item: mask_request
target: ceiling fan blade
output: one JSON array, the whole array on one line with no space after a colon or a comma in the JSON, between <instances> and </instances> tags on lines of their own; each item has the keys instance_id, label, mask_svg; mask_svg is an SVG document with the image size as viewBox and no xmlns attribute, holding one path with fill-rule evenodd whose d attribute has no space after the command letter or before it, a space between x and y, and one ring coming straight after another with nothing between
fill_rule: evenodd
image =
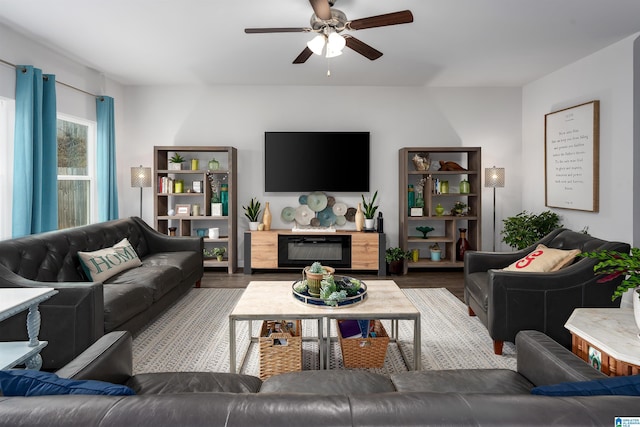
<instances>
[{"instance_id":1,"label":"ceiling fan blade","mask_svg":"<svg viewBox=\"0 0 640 427\"><path fill-rule=\"evenodd\" d=\"M294 59L293 64L301 64L306 62L307 60L313 53L308 47L304 47L306 48Z\"/></svg>"},{"instance_id":2,"label":"ceiling fan blade","mask_svg":"<svg viewBox=\"0 0 640 427\"><path fill-rule=\"evenodd\" d=\"M410 10L404 10L406 11L401 11L354 20L347 23L347 29L356 30L400 24L413 22L413 16Z\"/></svg>"},{"instance_id":3,"label":"ceiling fan blade","mask_svg":"<svg viewBox=\"0 0 640 427\"><path fill-rule=\"evenodd\" d=\"M313 9L315 14L319 19L324 20L331 20L332 16L328 0L309 0L310 3Z\"/></svg>"},{"instance_id":4,"label":"ceiling fan blade","mask_svg":"<svg viewBox=\"0 0 640 427\"><path fill-rule=\"evenodd\" d=\"M265 33L277 33L300 32L310 32L312 28L306 27L284 27L280 28L245 28L244 32L248 34Z\"/></svg>"},{"instance_id":5,"label":"ceiling fan blade","mask_svg":"<svg viewBox=\"0 0 640 427\"><path fill-rule=\"evenodd\" d=\"M350 35L345 35L346 46L366 57L370 60L376 60L384 54L369 45Z\"/></svg>"}]
</instances>

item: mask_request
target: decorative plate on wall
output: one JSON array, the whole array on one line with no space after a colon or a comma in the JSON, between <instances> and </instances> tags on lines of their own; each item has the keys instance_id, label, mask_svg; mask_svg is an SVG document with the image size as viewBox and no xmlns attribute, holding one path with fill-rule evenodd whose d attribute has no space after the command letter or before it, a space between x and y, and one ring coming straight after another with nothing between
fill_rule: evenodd
<instances>
[{"instance_id":1,"label":"decorative plate on wall","mask_svg":"<svg viewBox=\"0 0 640 427\"><path fill-rule=\"evenodd\" d=\"M302 205L296 208L295 217L296 222L301 225L310 225L311 219L315 217L315 213L306 205Z\"/></svg>"},{"instance_id":2,"label":"decorative plate on wall","mask_svg":"<svg viewBox=\"0 0 640 427\"><path fill-rule=\"evenodd\" d=\"M284 207L281 213L281 217L284 222L289 223L294 221L295 220L295 216L296 210L292 207Z\"/></svg>"}]
</instances>

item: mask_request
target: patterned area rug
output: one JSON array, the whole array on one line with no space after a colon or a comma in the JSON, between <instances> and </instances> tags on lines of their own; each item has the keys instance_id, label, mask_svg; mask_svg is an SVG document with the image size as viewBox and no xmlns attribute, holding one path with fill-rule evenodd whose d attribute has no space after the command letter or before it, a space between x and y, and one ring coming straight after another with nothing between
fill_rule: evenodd
<instances>
[{"instance_id":1,"label":"patterned area rug","mask_svg":"<svg viewBox=\"0 0 640 427\"><path fill-rule=\"evenodd\" d=\"M134 373L172 371L229 371L228 316L244 289L203 289L191 289L191 291L135 338L133 344ZM404 289L403 291L421 313L422 343L422 369L506 368L516 370L515 347L512 343L505 343L503 356L493 355L492 342L486 329L477 318L468 316L466 306L445 288L430 289ZM403 349L412 367L413 322L399 321L399 343L390 343L383 368L369 370L387 375L392 373L408 370L399 348ZM259 368L258 346L249 343L247 330L249 322L240 322L237 329L238 361L246 354L242 372L258 376ZM315 341L304 341L303 346L303 369L318 369L318 347ZM336 340L331 347L331 368L343 369L339 344ZM317 332L317 325L314 321L303 321L303 335L312 336ZM253 335L257 335L260 324L253 322ZM383 321L384 326L390 334L390 322ZM335 322L331 329L335 333Z\"/></svg>"}]
</instances>

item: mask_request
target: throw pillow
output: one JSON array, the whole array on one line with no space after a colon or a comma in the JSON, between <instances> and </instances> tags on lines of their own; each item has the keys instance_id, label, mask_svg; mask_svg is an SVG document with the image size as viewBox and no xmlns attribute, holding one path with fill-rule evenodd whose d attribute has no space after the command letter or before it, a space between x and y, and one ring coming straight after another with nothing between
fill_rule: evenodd
<instances>
[{"instance_id":1,"label":"throw pillow","mask_svg":"<svg viewBox=\"0 0 640 427\"><path fill-rule=\"evenodd\" d=\"M126 238L121 241L112 247L92 252L78 252L81 264L90 281L103 282L109 278L120 272L131 268L140 266L142 264L137 254L129 242Z\"/></svg>"},{"instance_id":2,"label":"throw pillow","mask_svg":"<svg viewBox=\"0 0 640 427\"><path fill-rule=\"evenodd\" d=\"M589 381L560 383L551 385L536 387L532 389L531 393L536 395L557 396L580 396L603 395L617 395L640 396L640 375L635 375L631 376L623 376L607 378Z\"/></svg>"},{"instance_id":3,"label":"throw pillow","mask_svg":"<svg viewBox=\"0 0 640 427\"><path fill-rule=\"evenodd\" d=\"M106 382L91 380L74 380L61 378L52 373L30 370L5 370L0 372L0 389L4 396L34 396L57 395L73 394L94 395L113 395L117 396L134 395L135 393L131 388L121 385Z\"/></svg>"},{"instance_id":4,"label":"throw pillow","mask_svg":"<svg viewBox=\"0 0 640 427\"><path fill-rule=\"evenodd\" d=\"M536 249L525 257L511 264L502 270L509 271L544 272L551 272L556 271L571 263L576 256L581 252L579 249L567 250L554 249L549 248L542 244L539 244Z\"/></svg>"}]
</instances>

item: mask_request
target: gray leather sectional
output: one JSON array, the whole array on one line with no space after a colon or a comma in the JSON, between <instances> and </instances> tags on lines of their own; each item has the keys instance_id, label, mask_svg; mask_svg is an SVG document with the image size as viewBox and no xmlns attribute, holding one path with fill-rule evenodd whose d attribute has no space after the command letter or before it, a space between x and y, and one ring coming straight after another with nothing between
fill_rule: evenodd
<instances>
[{"instance_id":1,"label":"gray leather sectional","mask_svg":"<svg viewBox=\"0 0 640 427\"><path fill-rule=\"evenodd\" d=\"M551 397L530 394L531 387L562 382L600 379L604 376L541 332L524 330L517 335L517 370L458 370L406 372L388 377L368 372L355 370L309 371L276 375L263 382L257 377L237 374L204 372L132 374L131 336L124 332L115 332L104 337L74 361L57 372L58 376L77 379L94 379L128 385L137 392L135 396L84 396L0 397L0 426L30 425L145 426L397 426L614 426L614 416L638 416L640 397L623 396Z\"/></svg>"}]
</instances>

